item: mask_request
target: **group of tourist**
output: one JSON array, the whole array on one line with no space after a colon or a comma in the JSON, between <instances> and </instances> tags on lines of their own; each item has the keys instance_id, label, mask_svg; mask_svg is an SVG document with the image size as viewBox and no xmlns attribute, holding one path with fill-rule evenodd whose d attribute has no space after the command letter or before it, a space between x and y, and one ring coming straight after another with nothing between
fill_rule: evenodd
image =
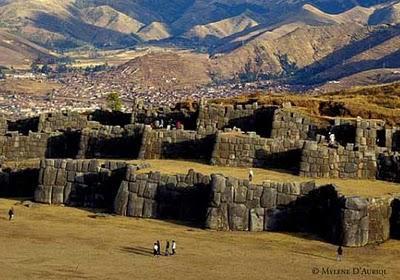
<instances>
[{"instance_id":1,"label":"group of tourist","mask_svg":"<svg viewBox=\"0 0 400 280\"><path fill-rule=\"evenodd\" d=\"M159 129L161 129L166 128L167 130L180 129L184 129L182 122L178 121L175 122L171 120L166 124L164 121L164 119L157 119L151 124L152 128Z\"/></svg>"},{"instance_id":2,"label":"group of tourist","mask_svg":"<svg viewBox=\"0 0 400 280\"><path fill-rule=\"evenodd\" d=\"M170 245L170 241L167 240L166 243L165 249L164 256L175 255L176 253L176 243L173 239L171 244ZM156 256L160 256L162 255L161 250L161 244L159 240L153 244L153 255ZM171 248L171 252L170 250Z\"/></svg>"}]
</instances>

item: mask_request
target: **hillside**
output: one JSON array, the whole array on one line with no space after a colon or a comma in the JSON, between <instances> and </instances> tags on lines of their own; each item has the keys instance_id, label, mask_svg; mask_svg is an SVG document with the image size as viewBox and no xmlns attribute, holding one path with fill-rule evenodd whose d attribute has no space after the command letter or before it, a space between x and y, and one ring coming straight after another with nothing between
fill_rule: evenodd
<instances>
[{"instance_id":1,"label":"hillside","mask_svg":"<svg viewBox=\"0 0 400 280\"><path fill-rule=\"evenodd\" d=\"M96 79L103 80L110 80L114 82L120 81L122 84L128 81L135 85L139 91L144 91L148 90L157 91L168 91L188 89L192 89L198 86L205 85L211 82L208 72L208 60L206 55L202 55L191 53L156 52L144 55L136 58L118 67L110 72L99 75Z\"/></svg>"},{"instance_id":2,"label":"hillside","mask_svg":"<svg viewBox=\"0 0 400 280\"><path fill-rule=\"evenodd\" d=\"M118 0L114 1L100 0L0 0L0 26L5 33L19 38L31 46L15 53L9 47L0 58L0 64L17 65L46 53L46 49L68 51L85 48L92 48L100 50L114 50L139 46L176 47L178 56L181 48L209 54L211 58L195 66L196 59L191 64L201 76L210 80L209 73L218 76L220 80L238 80L251 81L259 79L274 79L286 83L319 86L348 77L357 77L358 73L400 67L398 53L400 22L400 0L357 0L352 1L332 0L234 0L176 0L170 1ZM181 73L186 72L185 66L175 65ZM392 80L397 76L392 76L382 80ZM388 71L381 71L381 75L386 75Z\"/></svg>"},{"instance_id":3,"label":"hillside","mask_svg":"<svg viewBox=\"0 0 400 280\"><path fill-rule=\"evenodd\" d=\"M302 95L290 93L278 94L256 94L239 96L235 98L223 99L216 99L212 102L218 103L233 104L249 104L256 102L260 104L281 105L285 102L290 102L298 109L316 118L339 117L346 117L355 118L359 116L366 119L384 119L390 125L400 126L400 83L394 83L385 85L357 87L326 93L309 93L306 95Z\"/></svg>"},{"instance_id":4,"label":"hillside","mask_svg":"<svg viewBox=\"0 0 400 280\"><path fill-rule=\"evenodd\" d=\"M49 58L54 56L46 49L27 40L15 35L0 30L0 65L8 67L14 66L15 67L28 67L34 59L38 57Z\"/></svg>"}]
</instances>

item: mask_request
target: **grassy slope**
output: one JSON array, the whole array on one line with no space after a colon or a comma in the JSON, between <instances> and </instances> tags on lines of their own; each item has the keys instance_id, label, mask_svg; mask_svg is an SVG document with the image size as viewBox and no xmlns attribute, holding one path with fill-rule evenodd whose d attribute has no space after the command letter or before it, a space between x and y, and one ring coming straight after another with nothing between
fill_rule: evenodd
<instances>
[{"instance_id":1,"label":"grassy slope","mask_svg":"<svg viewBox=\"0 0 400 280\"><path fill-rule=\"evenodd\" d=\"M0 199L0 249L2 253L0 260L1 278L6 279L183 279L241 279L319 279L330 276L312 275L313 267L350 268L362 266L387 270L387 276L368 276L368 279L394 279L399 273L400 241L390 241L382 245L353 249L344 249L344 261L338 264L335 260L335 246L303 236L278 233L215 232L192 228L162 221L126 218L120 217L90 218L91 212L71 208L44 206L29 208L15 205L16 219L10 222L5 219L6 211L17 201ZM165 239L176 239L177 245L177 256L154 258L151 254L151 245L156 240L161 240L165 246ZM364 279L351 275L340 279Z\"/></svg>"}]
</instances>

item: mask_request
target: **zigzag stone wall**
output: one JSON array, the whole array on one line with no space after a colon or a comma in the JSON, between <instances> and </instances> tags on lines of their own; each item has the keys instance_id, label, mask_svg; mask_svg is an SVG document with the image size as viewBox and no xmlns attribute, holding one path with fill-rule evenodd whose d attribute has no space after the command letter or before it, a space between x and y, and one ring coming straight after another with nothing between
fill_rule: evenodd
<instances>
[{"instance_id":1,"label":"zigzag stone wall","mask_svg":"<svg viewBox=\"0 0 400 280\"><path fill-rule=\"evenodd\" d=\"M172 219L195 222L207 228L220 230L263 231L290 231L314 233L329 241L355 247L383 242L390 237L390 226L394 234L399 227L400 207L395 206L396 198L390 197L367 199L356 197L343 197L337 193L333 185L317 187L314 182L277 182L267 181L260 185L252 184L248 181L216 174L209 176L190 170L188 174L168 175L157 172L138 173L139 169L149 167L145 165L127 166L125 162L89 160L71 160L42 160L34 197L36 202L111 209L119 215L148 218Z\"/></svg>"}]
</instances>

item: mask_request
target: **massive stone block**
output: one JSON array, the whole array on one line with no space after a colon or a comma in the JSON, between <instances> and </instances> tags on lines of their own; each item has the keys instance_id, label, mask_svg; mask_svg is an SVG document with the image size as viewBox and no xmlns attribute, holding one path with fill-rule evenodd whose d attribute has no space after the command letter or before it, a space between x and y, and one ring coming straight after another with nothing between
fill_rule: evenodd
<instances>
[{"instance_id":1,"label":"massive stone block","mask_svg":"<svg viewBox=\"0 0 400 280\"><path fill-rule=\"evenodd\" d=\"M346 198L344 209L343 207L342 212L342 244L346 246L352 247L356 247L365 246L368 242L369 227L368 210L368 202L366 199L357 197Z\"/></svg>"},{"instance_id":2,"label":"massive stone block","mask_svg":"<svg viewBox=\"0 0 400 280\"><path fill-rule=\"evenodd\" d=\"M34 196L34 200L37 202L49 204L51 204L52 200L52 188L51 186L47 186L39 185L35 191Z\"/></svg>"},{"instance_id":3,"label":"massive stone block","mask_svg":"<svg viewBox=\"0 0 400 280\"><path fill-rule=\"evenodd\" d=\"M226 204L221 204L220 207L216 208L213 207L208 209L206 216L205 225L206 228L217 230L223 230L225 231L230 229L228 217L228 208Z\"/></svg>"},{"instance_id":4,"label":"massive stone block","mask_svg":"<svg viewBox=\"0 0 400 280\"><path fill-rule=\"evenodd\" d=\"M229 226L231 230L246 231L249 229L249 211L244 204L237 204L235 205L231 205L228 207L229 219Z\"/></svg>"},{"instance_id":5,"label":"massive stone block","mask_svg":"<svg viewBox=\"0 0 400 280\"><path fill-rule=\"evenodd\" d=\"M250 212L250 225L249 230L252 231L263 231L264 229L264 208L257 208L255 209L251 209Z\"/></svg>"}]
</instances>

